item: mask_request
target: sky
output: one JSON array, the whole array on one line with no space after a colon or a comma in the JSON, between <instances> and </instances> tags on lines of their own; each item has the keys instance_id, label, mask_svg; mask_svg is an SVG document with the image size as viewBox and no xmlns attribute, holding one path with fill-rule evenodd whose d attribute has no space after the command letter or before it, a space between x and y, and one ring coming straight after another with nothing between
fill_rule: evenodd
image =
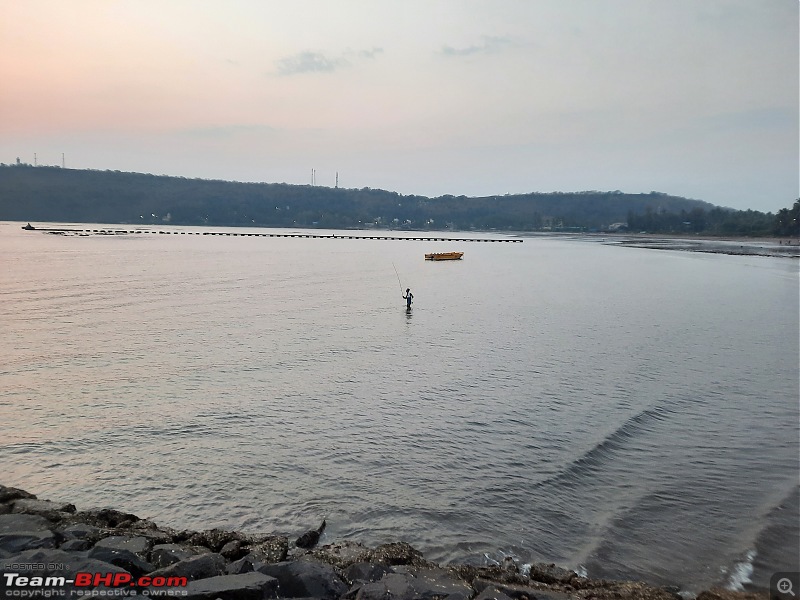
<instances>
[{"instance_id":1,"label":"sky","mask_svg":"<svg viewBox=\"0 0 800 600\"><path fill-rule=\"evenodd\" d=\"M800 198L798 115L800 9L795 0L0 0L0 161L181 176L193 178L311 184L342 187L386 189L404 194L474 196L556 191L615 190L632 193L658 191L733 208L775 212Z\"/></svg>"}]
</instances>

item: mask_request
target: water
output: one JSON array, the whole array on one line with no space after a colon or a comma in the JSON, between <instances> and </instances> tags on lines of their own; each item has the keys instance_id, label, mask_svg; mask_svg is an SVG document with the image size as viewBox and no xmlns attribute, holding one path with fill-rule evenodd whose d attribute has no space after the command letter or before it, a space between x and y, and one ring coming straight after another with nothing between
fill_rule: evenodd
<instances>
[{"instance_id":1,"label":"water","mask_svg":"<svg viewBox=\"0 0 800 600\"><path fill-rule=\"evenodd\" d=\"M552 561L595 577L641 579L696 591L714 585L763 590L772 572L798 566L798 263L794 259L715 255L615 247L584 239L528 237L523 244L152 235L60 236L21 231L19 223L0 223L0 462L3 482L48 498L73 501L82 509L109 505L180 529L221 527L295 535L327 518L323 543L350 538L371 545L404 539L434 561L484 564L511 554L517 561ZM425 262L424 252L464 250L460 262ZM414 310L406 315L401 288L414 292Z\"/></svg>"}]
</instances>

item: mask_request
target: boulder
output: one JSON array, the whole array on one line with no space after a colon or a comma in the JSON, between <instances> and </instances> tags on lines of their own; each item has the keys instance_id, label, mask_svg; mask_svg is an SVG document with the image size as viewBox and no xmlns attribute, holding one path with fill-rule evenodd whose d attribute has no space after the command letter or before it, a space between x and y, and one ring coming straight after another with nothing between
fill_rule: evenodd
<instances>
[{"instance_id":1,"label":"boulder","mask_svg":"<svg viewBox=\"0 0 800 600\"><path fill-rule=\"evenodd\" d=\"M64 551L71 552L80 552L89 550L91 547L91 542L87 540L81 539L69 539L60 545L59 548Z\"/></svg>"},{"instance_id":2,"label":"boulder","mask_svg":"<svg viewBox=\"0 0 800 600\"><path fill-rule=\"evenodd\" d=\"M55 548L56 544L56 537L54 533L50 531L31 531L23 532L10 532L0 533L0 549L10 554L15 554L27 550L41 548Z\"/></svg>"},{"instance_id":3,"label":"boulder","mask_svg":"<svg viewBox=\"0 0 800 600\"><path fill-rule=\"evenodd\" d=\"M137 577L151 572L155 569L151 564L145 561L142 557L128 549L102 546L98 543L88 554L89 558L102 561L122 568Z\"/></svg>"},{"instance_id":4,"label":"boulder","mask_svg":"<svg viewBox=\"0 0 800 600\"><path fill-rule=\"evenodd\" d=\"M95 541L99 540L102 536L100 528L86 523L73 523L57 530L68 540L80 540Z\"/></svg>"},{"instance_id":5,"label":"boulder","mask_svg":"<svg viewBox=\"0 0 800 600\"><path fill-rule=\"evenodd\" d=\"M128 536L110 536L100 540L95 544L95 548L107 548L113 550L126 550L145 558L150 546L149 541L144 537L138 536L134 537Z\"/></svg>"},{"instance_id":6,"label":"boulder","mask_svg":"<svg viewBox=\"0 0 800 600\"><path fill-rule=\"evenodd\" d=\"M125 513L111 509L92 509L92 510L76 513L72 521L89 524L102 528L106 528L129 527L141 519L137 516L129 513Z\"/></svg>"},{"instance_id":7,"label":"boulder","mask_svg":"<svg viewBox=\"0 0 800 600\"><path fill-rule=\"evenodd\" d=\"M40 515L26 514L6 514L0 515L0 533L26 531L46 531L51 529L52 523L44 517Z\"/></svg>"},{"instance_id":8,"label":"boulder","mask_svg":"<svg viewBox=\"0 0 800 600\"><path fill-rule=\"evenodd\" d=\"M273 578L257 572L251 572L237 575L223 575L190 582L184 590L187 594L181 597L190 600L264 600L275 597L279 583Z\"/></svg>"},{"instance_id":9,"label":"boulder","mask_svg":"<svg viewBox=\"0 0 800 600\"><path fill-rule=\"evenodd\" d=\"M160 544L153 546L150 552L149 561L158 569L162 568L197 555L197 553L190 549L176 544Z\"/></svg>"},{"instance_id":10,"label":"boulder","mask_svg":"<svg viewBox=\"0 0 800 600\"><path fill-rule=\"evenodd\" d=\"M265 536L259 541L250 545L250 550L249 555L252 555L255 560L266 563L274 563L286 560L288 553L288 538L284 536Z\"/></svg>"},{"instance_id":11,"label":"boulder","mask_svg":"<svg viewBox=\"0 0 800 600\"><path fill-rule=\"evenodd\" d=\"M468 583L458 578L451 576L446 570L437 568L425 568L413 572L409 570L405 572L388 574L379 581L362 585L357 591L355 596L355 600L383 600L390 598L397 600L467 600L473 596L474 591Z\"/></svg>"},{"instance_id":12,"label":"boulder","mask_svg":"<svg viewBox=\"0 0 800 600\"><path fill-rule=\"evenodd\" d=\"M531 565L529 573L529 578L534 581L551 584L559 584L566 585L571 584L574 579L578 578L578 575L573 571L558 567L554 564L537 563Z\"/></svg>"},{"instance_id":13,"label":"boulder","mask_svg":"<svg viewBox=\"0 0 800 600\"><path fill-rule=\"evenodd\" d=\"M288 561L257 566L256 571L276 578L280 585L279 592L282 597L301 598L312 597L327 600L333 600L338 598L348 591L348 586L337 574L332 565L314 560L300 559L302 560Z\"/></svg>"},{"instance_id":14,"label":"boulder","mask_svg":"<svg viewBox=\"0 0 800 600\"><path fill-rule=\"evenodd\" d=\"M31 499L23 498L14 500L12 506L11 514L18 513L34 515L39 515L51 521L57 522L75 513L76 509L73 504L56 502L45 500Z\"/></svg>"},{"instance_id":15,"label":"boulder","mask_svg":"<svg viewBox=\"0 0 800 600\"><path fill-rule=\"evenodd\" d=\"M224 575L227 564L224 558L220 555L216 553L207 553L188 558L149 573L151 577L161 576L168 577L185 577L190 581L203 579L220 575Z\"/></svg>"},{"instance_id":16,"label":"boulder","mask_svg":"<svg viewBox=\"0 0 800 600\"><path fill-rule=\"evenodd\" d=\"M21 489L0 485L0 503L7 503L19 499L36 499L36 496Z\"/></svg>"},{"instance_id":17,"label":"boulder","mask_svg":"<svg viewBox=\"0 0 800 600\"><path fill-rule=\"evenodd\" d=\"M245 573L254 571L254 566L252 562L245 557L235 561L227 565L226 570L226 574L232 575Z\"/></svg>"},{"instance_id":18,"label":"boulder","mask_svg":"<svg viewBox=\"0 0 800 600\"><path fill-rule=\"evenodd\" d=\"M344 576L351 584L360 583L368 583L378 581L391 571L389 567L385 565L365 562L360 562L349 566L344 571Z\"/></svg>"}]
</instances>

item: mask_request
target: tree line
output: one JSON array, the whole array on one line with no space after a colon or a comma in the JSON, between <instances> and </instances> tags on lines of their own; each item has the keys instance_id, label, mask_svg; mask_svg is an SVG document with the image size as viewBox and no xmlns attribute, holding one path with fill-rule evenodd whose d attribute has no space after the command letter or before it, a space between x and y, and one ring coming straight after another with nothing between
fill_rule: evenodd
<instances>
[{"instance_id":1,"label":"tree line","mask_svg":"<svg viewBox=\"0 0 800 600\"><path fill-rule=\"evenodd\" d=\"M749 235L764 235L776 218L789 219L791 210L777 216L753 211L733 211L701 201L655 192L632 194L615 191L554 192L474 197L446 195L434 198L368 188L350 189L280 183L245 183L122 172L36 167L24 164L0 165L0 216L1 220L105 223L324 228L332 229L487 230L540 231L603 231L627 225L631 230L694 232Z\"/></svg>"}]
</instances>

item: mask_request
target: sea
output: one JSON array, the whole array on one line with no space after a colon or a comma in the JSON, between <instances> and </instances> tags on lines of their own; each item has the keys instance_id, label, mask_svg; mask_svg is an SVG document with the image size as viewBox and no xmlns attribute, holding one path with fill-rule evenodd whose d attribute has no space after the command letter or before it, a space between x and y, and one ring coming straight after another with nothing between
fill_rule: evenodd
<instances>
[{"instance_id":1,"label":"sea","mask_svg":"<svg viewBox=\"0 0 800 600\"><path fill-rule=\"evenodd\" d=\"M0 483L84 508L113 507L179 530L221 528L295 536L327 519L321 543L352 541L370 546L404 540L439 564L553 563L589 577L636 580L679 587L689 594L714 586L749 590L767 590L772 573L799 569L800 391L800 291L797 259L623 247L600 236L521 235L492 232L401 232L145 227L135 234L119 226L36 224L75 232L24 231L19 223L0 224ZM460 261L425 261L424 253L464 251ZM408 287L415 297L409 313L401 296Z\"/></svg>"}]
</instances>

